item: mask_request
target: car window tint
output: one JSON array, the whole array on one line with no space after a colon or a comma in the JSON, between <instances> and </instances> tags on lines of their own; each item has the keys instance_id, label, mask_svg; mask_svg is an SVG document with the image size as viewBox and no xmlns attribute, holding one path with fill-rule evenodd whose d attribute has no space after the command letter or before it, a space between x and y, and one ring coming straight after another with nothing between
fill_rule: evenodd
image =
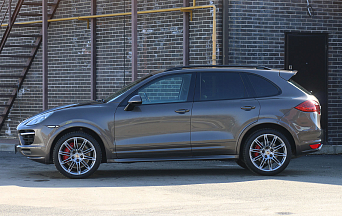
<instances>
[{"instance_id":1,"label":"car window tint","mask_svg":"<svg viewBox=\"0 0 342 216\"><path fill-rule=\"evenodd\" d=\"M138 93L142 99L142 104L168 103L177 102L183 102L187 101L191 80L191 74L176 74L178 75L173 75L160 78L148 84L139 90L138 89Z\"/></svg>"},{"instance_id":2,"label":"car window tint","mask_svg":"<svg viewBox=\"0 0 342 216\"><path fill-rule=\"evenodd\" d=\"M243 83L239 73L229 72L218 72L216 73L201 73L200 80L200 100L219 100L236 99L245 98L247 94Z\"/></svg>"},{"instance_id":3,"label":"car window tint","mask_svg":"<svg viewBox=\"0 0 342 216\"><path fill-rule=\"evenodd\" d=\"M252 85L256 95L256 97L262 97L278 95L280 92L279 88L271 82L260 76L252 74L248 74L248 77Z\"/></svg>"}]
</instances>

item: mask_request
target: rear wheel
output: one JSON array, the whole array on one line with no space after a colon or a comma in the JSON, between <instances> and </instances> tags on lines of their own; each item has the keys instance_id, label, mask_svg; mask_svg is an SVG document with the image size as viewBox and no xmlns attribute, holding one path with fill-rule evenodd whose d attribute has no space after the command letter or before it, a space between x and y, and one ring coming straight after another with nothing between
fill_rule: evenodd
<instances>
[{"instance_id":1,"label":"rear wheel","mask_svg":"<svg viewBox=\"0 0 342 216\"><path fill-rule=\"evenodd\" d=\"M275 175L283 171L288 165L290 161L291 157L291 147L289 142L287 138L281 133L273 129L263 129L256 132L249 136L246 142L244 147L243 154L244 161L246 165L249 169L255 173L262 175Z\"/></svg>"},{"instance_id":2,"label":"rear wheel","mask_svg":"<svg viewBox=\"0 0 342 216\"><path fill-rule=\"evenodd\" d=\"M102 155L100 147L96 140L91 136L83 132L72 132L63 136L57 143L54 149L53 156L53 161L56 167L60 173L69 178L85 178L89 176L95 172L98 168L101 162Z\"/></svg>"}]
</instances>

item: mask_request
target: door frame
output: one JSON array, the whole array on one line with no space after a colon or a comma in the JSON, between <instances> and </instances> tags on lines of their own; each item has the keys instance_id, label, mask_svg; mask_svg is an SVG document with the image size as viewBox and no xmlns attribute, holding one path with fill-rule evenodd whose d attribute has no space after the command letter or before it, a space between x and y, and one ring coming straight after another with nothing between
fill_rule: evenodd
<instances>
[{"instance_id":1,"label":"door frame","mask_svg":"<svg viewBox=\"0 0 342 216\"><path fill-rule=\"evenodd\" d=\"M328 106L329 108L328 99L328 58L329 52L328 54L329 48L329 34L327 33L316 33L308 32L295 31L291 32L285 32L285 36L284 57L284 68L285 70L289 70L289 55L288 50L289 46L288 41L288 36L291 35L318 35L325 36L325 55L324 64L325 62L324 72L325 82L323 83L324 87L326 90L325 99L326 97L326 109L322 113L321 117L325 116L326 120L323 125L322 123L321 125L324 130L322 130L322 141L324 144L328 144Z\"/></svg>"}]
</instances>

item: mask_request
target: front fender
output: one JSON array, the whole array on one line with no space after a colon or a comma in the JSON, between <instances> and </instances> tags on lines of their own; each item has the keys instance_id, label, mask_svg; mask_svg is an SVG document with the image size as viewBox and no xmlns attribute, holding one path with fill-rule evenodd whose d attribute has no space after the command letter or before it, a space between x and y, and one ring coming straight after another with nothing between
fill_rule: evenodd
<instances>
[{"instance_id":1,"label":"front fender","mask_svg":"<svg viewBox=\"0 0 342 216\"><path fill-rule=\"evenodd\" d=\"M109 129L105 130L101 128L101 127L90 122L86 122L78 120L70 120L60 125L64 125L53 130L48 139L47 145L46 146L47 150L51 153L53 147L61 136L62 133L63 135L68 131L72 131L72 129L79 130L79 128L84 128L92 131L98 135L104 145L107 155L111 154L115 151L114 141L111 135L111 133ZM46 158L46 161L50 161L51 159L49 155L49 158Z\"/></svg>"}]
</instances>

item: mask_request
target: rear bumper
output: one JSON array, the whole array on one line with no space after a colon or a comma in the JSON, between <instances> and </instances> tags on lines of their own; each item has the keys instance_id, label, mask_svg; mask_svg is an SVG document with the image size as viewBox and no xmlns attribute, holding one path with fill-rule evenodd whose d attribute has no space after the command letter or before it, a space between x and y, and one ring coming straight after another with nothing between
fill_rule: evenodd
<instances>
[{"instance_id":1,"label":"rear bumper","mask_svg":"<svg viewBox=\"0 0 342 216\"><path fill-rule=\"evenodd\" d=\"M280 124L287 128L290 133L291 133L294 140L295 146L295 150L294 154L297 156L304 155L308 153L319 151L323 146L321 137L322 133L320 122L320 114L313 112L303 112L293 108L286 114L280 120ZM313 145L322 144L319 146L313 146Z\"/></svg>"},{"instance_id":2,"label":"rear bumper","mask_svg":"<svg viewBox=\"0 0 342 216\"><path fill-rule=\"evenodd\" d=\"M309 153L316 152L322 149L323 145L322 142L318 148L306 150L302 151L303 154Z\"/></svg>"}]
</instances>

